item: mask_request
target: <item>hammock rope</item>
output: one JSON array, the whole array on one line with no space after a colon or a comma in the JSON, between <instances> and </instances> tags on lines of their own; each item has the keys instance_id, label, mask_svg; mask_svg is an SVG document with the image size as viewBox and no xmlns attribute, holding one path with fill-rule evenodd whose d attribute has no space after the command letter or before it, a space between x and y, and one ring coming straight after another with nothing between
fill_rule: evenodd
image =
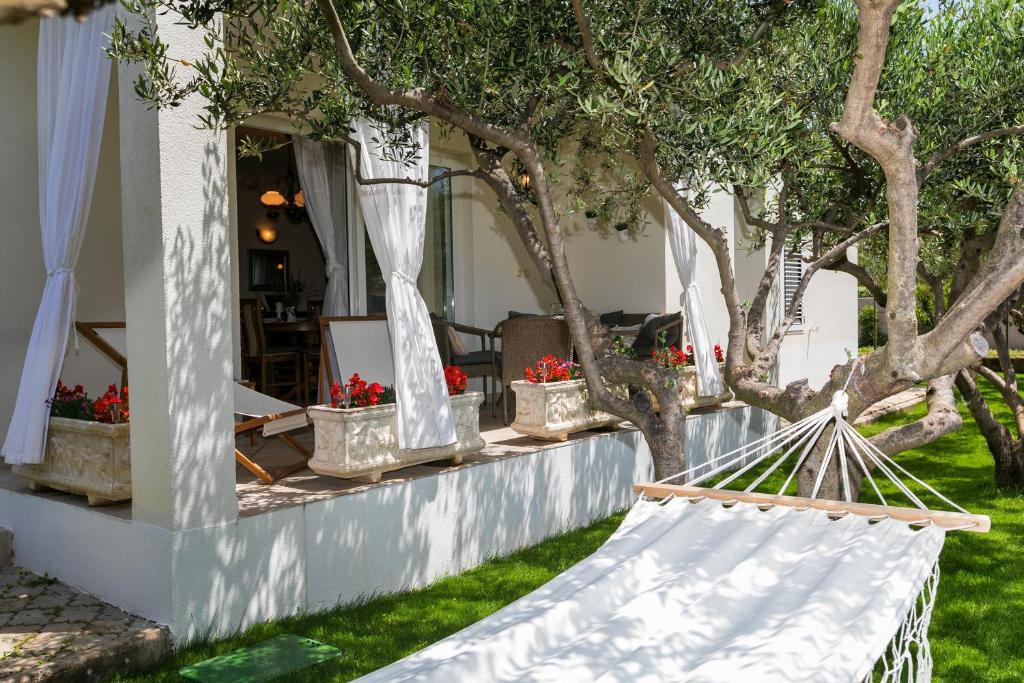
<instances>
[{"instance_id":1,"label":"hammock rope","mask_svg":"<svg viewBox=\"0 0 1024 683\"><path fill-rule=\"evenodd\" d=\"M814 481L810 498L818 498L833 459L838 461L843 497L846 502L853 502L850 474L851 464L861 472L882 505L889 505L872 473L872 467L892 483L914 507L923 510L930 509L901 478L900 474L958 512L967 513L965 509L910 472L879 449L847 422L849 399L847 389L860 360L853 365L843 388L835 392L829 406L770 434L654 483L658 485L681 480L689 486L697 486L726 472L727 476L711 486L716 489L723 489L782 450L780 455L743 490L747 494L757 489L795 453L799 451L796 461L777 495L784 496L826 429L832 426L820 467Z\"/></svg>"},{"instance_id":2,"label":"hammock rope","mask_svg":"<svg viewBox=\"0 0 1024 683\"><path fill-rule=\"evenodd\" d=\"M362 679L362 683L469 683L486 679L502 683L581 683L597 680L623 683L636 680L769 681L796 680L829 683L899 683L929 680L933 664L927 636L939 578L938 559L946 532L955 529L986 531L991 521L982 516L928 509L897 472L958 510L957 506L885 455L846 422L848 382L827 408L661 482L634 485L639 497L616 532L590 557L482 621ZM833 463L844 471L841 488L845 501L786 496L787 489L820 442L825 446L823 470ZM890 479L916 508L889 506L871 472ZM853 478L862 472L883 505L852 502ZM779 495L753 492L776 473L789 475ZM742 492L725 488L761 464L766 467ZM695 485L721 475L721 481L706 489ZM816 495L825 490L819 474L813 483ZM667 484L685 476L689 485ZM910 530L912 523L930 528Z\"/></svg>"},{"instance_id":3,"label":"hammock rope","mask_svg":"<svg viewBox=\"0 0 1024 683\"><path fill-rule=\"evenodd\" d=\"M987 531L988 518L974 516L891 458L847 422L849 403L848 389L857 367L864 371L863 363L858 358L851 368L843 388L835 392L829 406L765 436L649 485L636 486L642 495L658 495L654 491L674 490L666 500L680 495L695 503L711 496L727 507L741 502L752 503L763 511L782 503L802 511L816 506L834 520L853 514L865 515L873 523L899 518L907 524L917 526L941 525L942 532L957 530ZM939 579L939 565L936 561L925 569L927 576L919 593L908 598L907 610L884 651L879 654L873 671L863 679L864 683L931 680L932 660L927 635ZM809 499L793 499L786 493L829 427L831 427ZM830 502L813 503L822 491L826 474L833 463L839 467L842 496L849 510ZM916 508L927 513L918 519L906 510L892 506L883 494L873 472L886 479ZM954 510L969 517L961 524L951 524L950 513L934 513L906 482L911 482ZM881 505L854 504L851 470L861 473ZM786 463L794 461L792 467L775 497L753 493ZM760 465L767 463L767 467L742 489L743 500L718 494L730 491L727 487ZM709 488L699 488L703 483L721 477ZM685 486L661 486L680 479ZM877 513L885 506L893 511ZM947 515L946 519L938 520L936 514Z\"/></svg>"}]
</instances>

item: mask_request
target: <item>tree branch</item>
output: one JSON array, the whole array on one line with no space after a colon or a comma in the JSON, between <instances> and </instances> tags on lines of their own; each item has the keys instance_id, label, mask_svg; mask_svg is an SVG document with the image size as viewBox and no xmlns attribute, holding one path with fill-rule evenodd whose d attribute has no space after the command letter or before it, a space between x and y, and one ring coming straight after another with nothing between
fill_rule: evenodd
<instances>
[{"instance_id":1,"label":"tree branch","mask_svg":"<svg viewBox=\"0 0 1024 683\"><path fill-rule=\"evenodd\" d=\"M938 164L973 146L995 138L1016 135L1024 134L1024 126L1013 126L988 131L967 137L952 145L934 154L919 170L918 175L921 184Z\"/></svg>"},{"instance_id":2,"label":"tree branch","mask_svg":"<svg viewBox=\"0 0 1024 683\"><path fill-rule=\"evenodd\" d=\"M506 150L487 148L479 138L470 138L470 145L480 169L484 182L492 189L527 249L543 280L553 291L558 292L554 278L550 252L538 233L532 218L526 209L513 183L501 161Z\"/></svg>"},{"instance_id":3,"label":"tree branch","mask_svg":"<svg viewBox=\"0 0 1024 683\"><path fill-rule=\"evenodd\" d=\"M1012 196L1005 210L991 250L963 291L955 300L933 330L917 339L914 352L926 377L951 373L975 363L986 355L989 344L976 333L989 314L1016 291L1024 280L1024 187Z\"/></svg>"},{"instance_id":4,"label":"tree branch","mask_svg":"<svg viewBox=\"0 0 1024 683\"><path fill-rule=\"evenodd\" d=\"M513 150L524 150L528 144L521 135L485 121L444 101L438 94L422 88L400 91L386 88L365 72L356 59L339 16L332 0L316 0L326 20L335 45L341 68L372 101L379 106L397 105L406 107L443 120L463 130L467 133Z\"/></svg>"},{"instance_id":5,"label":"tree branch","mask_svg":"<svg viewBox=\"0 0 1024 683\"><path fill-rule=\"evenodd\" d=\"M873 106L886 55L893 13L899 5L899 0L858 0L858 36L854 67L840 121L831 125L832 130L873 157L885 172L890 235L887 265L888 317L889 338L886 361L894 380L916 383L922 376L915 364L914 346L918 336L916 310L916 267L919 250L917 219L918 184L913 149L916 133L908 118L901 116L894 122L887 121L876 113Z\"/></svg>"},{"instance_id":6,"label":"tree branch","mask_svg":"<svg viewBox=\"0 0 1024 683\"><path fill-rule=\"evenodd\" d=\"M807 266L803 276L792 297L790 308L784 313L784 317L774 332L768 343L754 361L754 367L759 372L766 372L775 362L785 337L795 321L795 313L812 278L817 271L841 257L845 258L846 251L860 241L872 235L887 225L883 222L872 225L840 242L819 258Z\"/></svg>"},{"instance_id":7,"label":"tree branch","mask_svg":"<svg viewBox=\"0 0 1024 683\"><path fill-rule=\"evenodd\" d=\"M825 268L839 272L844 272L854 277L860 285L866 288L872 296L878 306L882 308L885 307L887 298L884 290L881 286L864 267L857 263L852 262L847 258L840 258L835 263Z\"/></svg>"},{"instance_id":8,"label":"tree branch","mask_svg":"<svg viewBox=\"0 0 1024 683\"><path fill-rule=\"evenodd\" d=\"M365 178L362 174L362 159L361 155L362 147L361 143L351 137L345 137L343 141L356 149L356 162L354 172L354 178L358 184L366 186L385 184L401 184L412 185L424 188L428 188L434 184L450 178L466 176L480 179L484 179L485 175L482 169L468 170L469 169L451 170L425 180L418 180L410 178L387 177L383 178Z\"/></svg>"},{"instance_id":9,"label":"tree branch","mask_svg":"<svg viewBox=\"0 0 1024 683\"><path fill-rule=\"evenodd\" d=\"M963 421L956 404L953 388L954 377L949 375L929 380L927 394L928 412L926 416L915 422L890 428L869 438L869 441L887 455L891 456L901 452L926 445L960 428Z\"/></svg>"},{"instance_id":10,"label":"tree branch","mask_svg":"<svg viewBox=\"0 0 1024 683\"><path fill-rule=\"evenodd\" d=\"M605 76L603 67L597 55L589 22L587 18L582 4L582 0L572 0L572 6L577 26L579 30L586 60L597 76L603 80Z\"/></svg>"}]
</instances>

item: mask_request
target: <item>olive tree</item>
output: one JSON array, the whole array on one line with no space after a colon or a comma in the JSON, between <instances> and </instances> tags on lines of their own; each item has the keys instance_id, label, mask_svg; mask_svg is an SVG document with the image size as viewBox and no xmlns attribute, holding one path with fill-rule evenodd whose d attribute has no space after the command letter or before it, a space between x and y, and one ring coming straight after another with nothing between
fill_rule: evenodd
<instances>
[{"instance_id":1,"label":"olive tree","mask_svg":"<svg viewBox=\"0 0 1024 683\"><path fill-rule=\"evenodd\" d=\"M850 246L879 232L888 232L889 257L885 284L892 337L887 347L860 359L851 387L852 414L919 381L947 376L976 361L985 348L976 330L992 309L1024 280L1019 193L1010 201L992 253L933 332L920 335L912 311L918 255L918 195L932 169L959 153L1001 134L987 129L950 141L920 164L915 155L916 130L907 116L896 116L879 97L891 35L899 37L912 66L917 25L893 23L897 0L863 0L860 4L717 1L701 5L681 0L606 1L370 0L350 3L246 0L128 0L139 22L115 29L112 52L116 57L143 65L135 91L158 106L173 106L184 97L201 96L208 100L204 126L234 125L257 113L276 112L290 116L298 130L321 139L350 142L349 125L355 116L375 120L397 155L416 155L402 134L403 126L427 117L469 141L476 167L455 173L476 177L491 189L547 282L561 299L594 403L635 423L646 435L659 477L682 469L684 415L670 370L615 354L605 331L577 294L565 253L564 212L552 193L567 140L575 141L579 169L595 156L613 170L622 158L635 160L612 181L636 196L653 190L713 249L730 319L727 378L739 397L792 420L821 408L845 382L853 362L836 368L827 386L815 392L805 382L775 388L766 379L793 319L792 310L771 330L763 313L784 247L808 236L811 261L795 302L821 267L838 267ZM699 217L700 188L690 196L677 191L678 183L692 177L698 186L729 183L743 196L769 184L777 189L765 210L748 210L749 220L771 240L769 265L749 309L739 300L725 234ZM205 54L180 54L160 40L157 12L172 12L207 37ZM928 416L922 423L875 437L891 453L943 432ZM828 159L882 179L863 189L847 187L847 176L814 170ZM621 399L607 390L603 380L641 387L637 396L658 398L658 412L649 401ZM597 179L578 171L576 199L585 202ZM513 180L513 167L529 175L528 187ZM411 182L398 177L374 182Z\"/></svg>"},{"instance_id":2,"label":"olive tree","mask_svg":"<svg viewBox=\"0 0 1024 683\"><path fill-rule=\"evenodd\" d=\"M1012 2L949 3L933 17L919 5L891 0L822 3L812 11L781 16L764 39L729 56L709 54L689 63L674 48L675 17L646 6L639 37L628 51L621 47L626 20L612 3L573 2L591 68L608 76L592 111L618 130L622 151L633 151L652 187L714 251L730 321L727 378L738 397L794 421L822 408L848 383L851 418L878 401L921 382L929 382L929 413L924 419L877 434L871 441L890 454L928 442L961 425L952 392L953 375L984 357L988 346L981 332L984 321L1024 281L1024 192L1015 173L1006 174L997 204L1001 219L990 235L991 247L930 331L919 329L917 315L918 274L928 278L921 259L922 232L946 232L950 228L936 216L940 200L922 202L922 193L953 194L975 175L973 169L956 177L939 171L969 165L977 154L996 154L1011 167L1018 148L1013 143L992 147L1024 132L1020 115L1020 6ZM808 282L824 267L849 272L885 303L890 337L886 346L836 367L827 383L817 391L802 381L778 388L767 380ZM735 282L729 244L723 231L703 220L692 197L676 189L684 174L715 184L734 186L745 199L764 184L776 188L769 205L755 212L745 200L739 204L769 246L769 265L749 306L742 301ZM765 312L786 248L804 254L808 264L792 307L773 328ZM712 85L739 79L745 87L704 110L674 105L686 100L696 78ZM883 239L886 249L884 274L875 279L846 254L860 240ZM807 494L817 477L821 452L799 476L799 490ZM837 462L826 475L824 494L836 498L841 492ZM620 71L634 75L629 81L615 75Z\"/></svg>"},{"instance_id":3,"label":"olive tree","mask_svg":"<svg viewBox=\"0 0 1024 683\"><path fill-rule=\"evenodd\" d=\"M561 299L592 400L599 406L638 425L651 447L656 473L663 477L682 468L685 419L673 370L611 353L606 334L578 296L569 268L561 222L567 208L556 203L552 189L560 164L559 150L578 133L587 94L597 81L581 51L574 16L563 0L423 0L350 2L279 0L208 0L187 3L170 0L128 0L127 7L137 16L133 24L117 23L110 52L120 60L141 65L135 92L156 106L174 106L187 97L203 96L207 101L202 126L235 126L260 113L287 114L298 131L318 139L354 144L350 127L355 117L373 121L392 154L405 159L422 152L409 144L407 126L427 118L454 134L465 135L474 156L475 167L436 177L471 176L489 186L543 277ZM740 31L711 33L722 38L696 40L715 17L734 17L743 4L721 0L690 10L693 45L726 47ZM160 38L159 19L166 12L205 35L206 52L182 55ZM658 398L658 412L608 391L605 381L639 386ZM357 182L416 182L404 178L368 179L356 168ZM529 185L518 182L520 172L528 175ZM746 22L752 13L740 13L737 21Z\"/></svg>"}]
</instances>

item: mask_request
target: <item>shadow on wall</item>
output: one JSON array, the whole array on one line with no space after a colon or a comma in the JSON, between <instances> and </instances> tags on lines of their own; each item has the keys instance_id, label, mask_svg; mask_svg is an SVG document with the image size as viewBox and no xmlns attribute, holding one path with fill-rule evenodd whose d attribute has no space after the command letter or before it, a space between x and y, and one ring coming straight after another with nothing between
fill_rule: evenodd
<instances>
[{"instance_id":1,"label":"shadow on wall","mask_svg":"<svg viewBox=\"0 0 1024 683\"><path fill-rule=\"evenodd\" d=\"M230 303L230 247L227 219L227 187L222 145L210 140L205 147L201 172L203 180L203 212L201 233L190 227L177 226L173 243L175 271L168 274L174 285L165 286L168 343L167 356L168 387L167 408L171 417L171 450L176 456L171 468L188 467L188 472L171 472L174 515L183 527L220 522L232 516L236 502L234 494L232 373L232 323Z\"/></svg>"},{"instance_id":2,"label":"shadow on wall","mask_svg":"<svg viewBox=\"0 0 1024 683\"><path fill-rule=\"evenodd\" d=\"M204 632L208 623L213 633L228 634L245 625L306 610L319 611L374 595L421 587L447 575L458 574L490 558L505 555L572 528L582 526L633 504L632 483L649 477L648 453L636 431L618 435L577 441L571 447L551 449L461 469L251 517L219 527L186 531L180 535L175 550L176 585L189 587L174 598L175 639Z\"/></svg>"},{"instance_id":3,"label":"shadow on wall","mask_svg":"<svg viewBox=\"0 0 1024 683\"><path fill-rule=\"evenodd\" d=\"M188 587L175 597L175 638L202 633L209 623L214 634L229 634L242 626L303 611L320 611L375 595L422 587L444 576L458 574L496 556L502 556L633 505L633 483L653 478L649 451L639 432L627 431L577 440L562 446L454 470L238 520L222 526L183 532L175 549L176 585ZM691 416L687 425L692 464L737 447L774 429L777 418L760 410L744 407Z\"/></svg>"},{"instance_id":4,"label":"shadow on wall","mask_svg":"<svg viewBox=\"0 0 1024 683\"><path fill-rule=\"evenodd\" d=\"M378 593L386 593L425 585L440 577L460 573L492 557L505 555L568 529L584 525L632 504L636 470L638 434L631 434L576 442L573 448L553 449L416 480L400 486L377 487L363 496L347 496L329 501L328 512L307 519L310 554L309 610L323 609Z\"/></svg>"},{"instance_id":5,"label":"shadow on wall","mask_svg":"<svg viewBox=\"0 0 1024 683\"><path fill-rule=\"evenodd\" d=\"M709 462L717 457L738 449L754 440L779 429L779 418L769 412L749 406L738 408L717 410L691 415L687 417L686 445L686 468L692 468ZM706 468L697 473L708 472L711 468ZM736 452L730 459L741 454Z\"/></svg>"}]
</instances>

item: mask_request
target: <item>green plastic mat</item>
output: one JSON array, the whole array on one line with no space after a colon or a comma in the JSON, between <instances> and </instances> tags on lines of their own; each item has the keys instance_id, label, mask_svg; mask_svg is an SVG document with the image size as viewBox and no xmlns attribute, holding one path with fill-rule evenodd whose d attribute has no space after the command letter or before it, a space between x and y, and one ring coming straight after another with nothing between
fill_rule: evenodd
<instances>
[{"instance_id":1,"label":"green plastic mat","mask_svg":"<svg viewBox=\"0 0 1024 683\"><path fill-rule=\"evenodd\" d=\"M341 650L304 637L289 634L278 637L182 668L178 672L184 678L201 683L259 683L321 663L341 655Z\"/></svg>"}]
</instances>

